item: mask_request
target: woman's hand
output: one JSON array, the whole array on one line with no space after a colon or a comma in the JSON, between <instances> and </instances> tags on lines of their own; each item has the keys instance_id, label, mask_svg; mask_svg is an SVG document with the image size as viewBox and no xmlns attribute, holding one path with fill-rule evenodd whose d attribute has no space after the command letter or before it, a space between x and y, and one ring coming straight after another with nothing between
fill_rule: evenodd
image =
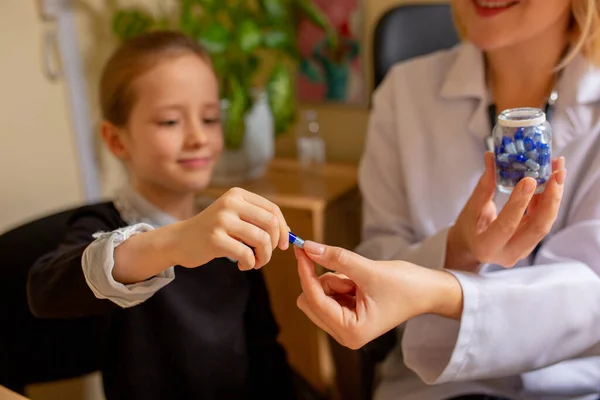
<instances>
[{"instance_id":1,"label":"woman's hand","mask_svg":"<svg viewBox=\"0 0 600 400\"><path fill-rule=\"evenodd\" d=\"M294 248L298 264L298 270L303 291L297 301L298 306L315 324L328 333L342 345L356 349L413 317L426 313L432 313L459 320L462 312L462 291L458 280L447 271L427 269L404 261L372 261L342 248L330 247L307 241L303 250ZM313 261L336 273L327 273L318 277L315 272Z\"/></svg>"},{"instance_id":2,"label":"woman's hand","mask_svg":"<svg viewBox=\"0 0 600 400\"><path fill-rule=\"evenodd\" d=\"M532 178L523 178L514 189L507 203L498 216L493 199L496 188L493 153L488 152L485 156L486 170L448 235L445 269L476 271L481 263L492 263L511 268L521 259L526 258L550 230L558 214L563 192L563 186L566 175L565 161L563 157L553 161L553 171L542 194L534 195L536 181Z\"/></svg>"},{"instance_id":3,"label":"woman's hand","mask_svg":"<svg viewBox=\"0 0 600 400\"><path fill-rule=\"evenodd\" d=\"M277 247L285 251L289 246L288 237L289 229L279 207L273 203L258 195L239 188L233 188L223 195L202 212L189 220L173 225L172 233L175 245L172 253L173 265L180 265L191 268L205 264L215 258L226 257L238 260L239 270L259 269L270 261L273 250Z\"/></svg>"}]
</instances>

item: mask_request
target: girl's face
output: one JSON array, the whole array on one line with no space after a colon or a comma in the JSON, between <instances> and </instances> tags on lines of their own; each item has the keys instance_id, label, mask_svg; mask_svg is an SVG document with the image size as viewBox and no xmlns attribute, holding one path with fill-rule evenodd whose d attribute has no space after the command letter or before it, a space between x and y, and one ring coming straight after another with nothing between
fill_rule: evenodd
<instances>
[{"instance_id":1,"label":"girl's face","mask_svg":"<svg viewBox=\"0 0 600 400\"><path fill-rule=\"evenodd\" d=\"M213 70L197 55L188 54L172 57L160 62L156 66L133 82L134 104L126 127L117 129L111 140L107 141L112 151L126 163L135 187L143 191L154 190L171 193L186 194L206 187L210 181L214 166L223 148L223 142L220 119L220 109L218 84Z\"/></svg>"},{"instance_id":2,"label":"girl's face","mask_svg":"<svg viewBox=\"0 0 600 400\"><path fill-rule=\"evenodd\" d=\"M452 0L452 5L459 23L465 30L466 39L484 51L489 51L511 46L517 45L545 34L553 29L562 29L566 31L570 17L571 0Z\"/></svg>"}]
</instances>

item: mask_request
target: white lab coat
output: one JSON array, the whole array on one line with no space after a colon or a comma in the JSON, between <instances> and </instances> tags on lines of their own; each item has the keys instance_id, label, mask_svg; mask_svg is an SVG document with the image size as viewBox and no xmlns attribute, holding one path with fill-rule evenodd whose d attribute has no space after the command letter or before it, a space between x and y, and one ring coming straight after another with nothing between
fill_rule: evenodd
<instances>
[{"instance_id":1,"label":"white lab coat","mask_svg":"<svg viewBox=\"0 0 600 400\"><path fill-rule=\"evenodd\" d=\"M557 86L559 96L551 122L554 130L553 157L564 155L568 172L563 201L558 218L536 256L520 262L515 269L505 270L495 265L484 265L479 275L455 272L464 292L464 309L461 322L430 315L415 318L406 324L401 349L395 349L382 366L382 381L376 393L377 400L441 399L467 393L488 393L519 399L597 399L600 392L600 352L600 213L600 69L589 67L581 55L564 70ZM456 47L395 66L375 94L365 151L360 168L360 185L364 200L363 242L356 251L374 259L403 259L432 268L440 268L444 265L447 230L462 209L484 169L485 140L491 133L487 110L489 102L485 82L482 52L470 44L462 44ZM505 204L506 197L498 193L496 200L500 209Z\"/></svg>"}]
</instances>

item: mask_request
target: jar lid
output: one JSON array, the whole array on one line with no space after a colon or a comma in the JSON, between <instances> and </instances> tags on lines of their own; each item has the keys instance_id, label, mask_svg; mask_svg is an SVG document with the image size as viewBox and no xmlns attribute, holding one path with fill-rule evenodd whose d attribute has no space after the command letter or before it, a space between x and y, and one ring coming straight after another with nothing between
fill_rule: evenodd
<instances>
[{"instance_id":1,"label":"jar lid","mask_svg":"<svg viewBox=\"0 0 600 400\"><path fill-rule=\"evenodd\" d=\"M514 108L505 110L499 115L497 121L498 125L505 127L529 127L539 125L546 121L546 115L541 109L535 108Z\"/></svg>"}]
</instances>

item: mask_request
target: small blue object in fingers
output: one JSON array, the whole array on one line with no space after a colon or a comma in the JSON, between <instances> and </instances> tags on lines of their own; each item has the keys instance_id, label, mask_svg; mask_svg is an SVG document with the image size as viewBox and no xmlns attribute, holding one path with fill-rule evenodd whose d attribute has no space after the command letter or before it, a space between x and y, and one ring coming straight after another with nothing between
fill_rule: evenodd
<instances>
[{"instance_id":1,"label":"small blue object in fingers","mask_svg":"<svg viewBox=\"0 0 600 400\"><path fill-rule=\"evenodd\" d=\"M290 232L289 233L289 243L297 247L302 249L304 246L304 240L295 235L294 233Z\"/></svg>"}]
</instances>

